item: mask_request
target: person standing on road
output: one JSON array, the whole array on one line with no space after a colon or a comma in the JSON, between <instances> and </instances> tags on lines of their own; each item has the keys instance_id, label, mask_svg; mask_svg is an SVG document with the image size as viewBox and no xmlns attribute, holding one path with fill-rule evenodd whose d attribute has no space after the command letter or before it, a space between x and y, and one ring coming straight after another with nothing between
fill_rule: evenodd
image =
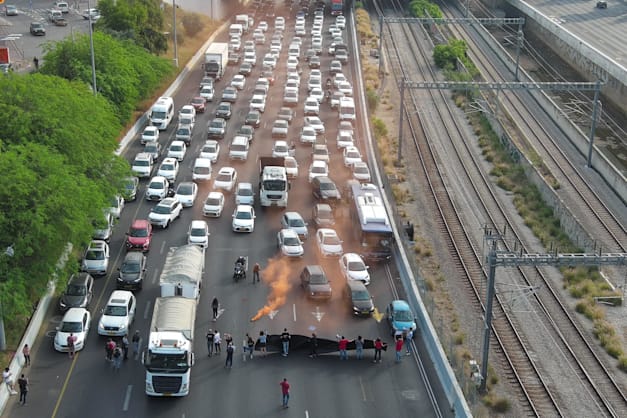
<instances>
[{"instance_id":1,"label":"person standing on road","mask_svg":"<svg viewBox=\"0 0 627 418\"><path fill-rule=\"evenodd\" d=\"M282 395L282 404L283 408L288 408L288 404L290 395L289 389L290 391L290 385L285 377L282 382L280 382L281 389Z\"/></svg>"},{"instance_id":2,"label":"person standing on road","mask_svg":"<svg viewBox=\"0 0 627 418\"><path fill-rule=\"evenodd\" d=\"M361 335L355 340L354 340L356 352L356 358L360 361L363 357L363 349L364 343Z\"/></svg>"},{"instance_id":3,"label":"person standing on road","mask_svg":"<svg viewBox=\"0 0 627 418\"><path fill-rule=\"evenodd\" d=\"M410 327L409 329L404 336L404 339L406 351L406 355L410 355L412 353L412 349L411 345L414 333L413 332L413 328Z\"/></svg>"},{"instance_id":4,"label":"person standing on road","mask_svg":"<svg viewBox=\"0 0 627 418\"><path fill-rule=\"evenodd\" d=\"M228 333L224 333L224 337L225 343L227 346L233 342L233 337Z\"/></svg>"},{"instance_id":5,"label":"person standing on road","mask_svg":"<svg viewBox=\"0 0 627 418\"><path fill-rule=\"evenodd\" d=\"M31 362L30 353L30 348L28 344L25 344L22 350L22 353L24 357L24 365L25 367L30 366Z\"/></svg>"},{"instance_id":6,"label":"person standing on road","mask_svg":"<svg viewBox=\"0 0 627 418\"><path fill-rule=\"evenodd\" d=\"M126 360L128 359L129 344L129 340L128 339L127 334L125 334L122 339L122 343L123 359Z\"/></svg>"},{"instance_id":7,"label":"person standing on road","mask_svg":"<svg viewBox=\"0 0 627 418\"><path fill-rule=\"evenodd\" d=\"M71 332L66 341L68 348L68 352L69 358L73 358L75 354L75 344L77 337L72 333Z\"/></svg>"},{"instance_id":8,"label":"person standing on road","mask_svg":"<svg viewBox=\"0 0 627 418\"><path fill-rule=\"evenodd\" d=\"M260 267L259 263L255 263L254 267L253 268L253 283L260 282Z\"/></svg>"},{"instance_id":9,"label":"person standing on road","mask_svg":"<svg viewBox=\"0 0 627 418\"><path fill-rule=\"evenodd\" d=\"M18 383L20 390L20 395L19 402L23 405L27 404L26 403L26 398L28 391L28 380L23 373L19 379L18 378Z\"/></svg>"},{"instance_id":10,"label":"person standing on road","mask_svg":"<svg viewBox=\"0 0 627 418\"><path fill-rule=\"evenodd\" d=\"M207 347L208 353L208 357L211 357L213 353L214 343L214 333L212 329L209 329L206 335Z\"/></svg>"},{"instance_id":11,"label":"person standing on road","mask_svg":"<svg viewBox=\"0 0 627 418\"><path fill-rule=\"evenodd\" d=\"M403 349L404 342L402 336L400 336L396 338L395 345L396 359L396 363L400 363L402 358L401 353Z\"/></svg>"},{"instance_id":12,"label":"person standing on road","mask_svg":"<svg viewBox=\"0 0 627 418\"><path fill-rule=\"evenodd\" d=\"M247 340L247 346L250 353L250 359L253 359L253 355L255 348L255 342L253 338L248 334L246 334Z\"/></svg>"},{"instance_id":13,"label":"person standing on road","mask_svg":"<svg viewBox=\"0 0 627 418\"><path fill-rule=\"evenodd\" d=\"M219 355L221 352L221 336L218 330L215 330L214 335L214 350L216 355Z\"/></svg>"},{"instance_id":14,"label":"person standing on road","mask_svg":"<svg viewBox=\"0 0 627 418\"><path fill-rule=\"evenodd\" d=\"M106 358L108 361L112 361L114 349L116 348L116 344L110 337L105 345L106 354Z\"/></svg>"},{"instance_id":15,"label":"person standing on road","mask_svg":"<svg viewBox=\"0 0 627 418\"><path fill-rule=\"evenodd\" d=\"M214 323L216 321L218 316L219 302L217 298L218 297L214 297L212 304L213 319Z\"/></svg>"},{"instance_id":16,"label":"person standing on road","mask_svg":"<svg viewBox=\"0 0 627 418\"><path fill-rule=\"evenodd\" d=\"M231 341L227 346L226 351L227 353L225 365L225 368L232 368L233 359L233 355L235 350L235 346Z\"/></svg>"},{"instance_id":17,"label":"person standing on road","mask_svg":"<svg viewBox=\"0 0 627 418\"><path fill-rule=\"evenodd\" d=\"M339 334L338 337L338 347L340 355L340 360L348 360L347 352L347 348L349 341L343 336L339 337Z\"/></svg>"},{"instance_id":18,"label":"person standing on road","mask_svg":"<svg viewBox=\"0 0 627 418\"><path fill-rule=\"evenodd\" d=\"M122 349L120 346L116 346L114 350L113 351L113 366L115 370L115 371L119 371L120 367L121 368L123 356Z\"/></svg>"},{"instance_id":19,"label":"person standing on road","mask_svg":"<svg viewBox=\"0 0 627 418\"><path fill-rule=\"evenodd\" d=\"M133 351L133 355L136 356L139 354L139 347L140 341L141 339L139 330L136 330L132 338Z\"/></svg>"},{"instance_id":20,"label":"person standing on road","mask_svg":"<svg viewBox=\"0 0 627 418\"><path fill-rule=\"evenodd\" d=\"M39 69L39 59L35 56L33 59L33 63L36 71L40 70Z\"/></svg>"},{"instance_id":21,"label":"person standing on road","mask_svg":"<svg viewBox=\"0 0 627 418\"><path fill-rule=\"evenodd\" d=\"M282 346L282 356L286 357L288 355L289 351L289 345L291 337L286 328L284 328L284 330L280 337L281 338Z\"/></svg>"},{"instance_id":22,"label":"person standing on road","mask_svg":"<svg viewBox=\"0 0 627 418\"><path fill-rule=\"evenodd\" d=\"M374 354L374 358L373 363L381 362L381 358L383 346L384 346L382 341L380 338L376 338L375 342L374 343L374 348L375 352Z\"/></svg>"},{"instance_id":23,"label":"person standing on road","mask_svg":"<svg viewBox=\"0 0 627 418\"><path fill-rule=\"evenodd\" d=\"M265 356L267 352L266 350L267 340L267 336L264 331L260 331L258 341L258 345L260 348L261 353Z\"/></svg>"},{"instance_id":24,"label":"person standing on road","mask_svg":"<svg viewBox=\"0 0 627 418\"><path fill-rule=\"evenodd\" d=\"M318 345L316 333L312 333L310 340L309 338L310 348L310 353L309 357L314 358L318 357L317 348Z\"/></svg>"}]
</instances>

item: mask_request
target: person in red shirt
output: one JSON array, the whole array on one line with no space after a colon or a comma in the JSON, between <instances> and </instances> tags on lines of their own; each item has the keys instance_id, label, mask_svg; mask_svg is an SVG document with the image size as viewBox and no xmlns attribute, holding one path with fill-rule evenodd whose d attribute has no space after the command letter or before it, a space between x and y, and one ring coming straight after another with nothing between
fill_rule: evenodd
<instances>
[{"instance_id":1,"label":"person in red shirt","mask_svg":"<svg viewBox=\"0 0 627 418\"><path fill-rule=\"evenodd\" d=\"M348 359L347 352L347 346L349 342L344 336L341 336L341 337L338 342L338 346L340 354L340 360L346 360Z\"/></svg>"},{"instance_id":2,"label":"person in red shirt","mask_svg":"<svg viewBox=\"0 0 627 418\"><path fill-rule=\"evenodd\" d=\"M404 343L402 336L398 336L395 342L396 360L397 363L401 362L402 357L401 354L403 349Z\"/></svg>"},{"instance_id":3,"label":"person in red shirt","mask_svg":"<svg viewBox=\"0 0 627 418\"><path fill-rule=\"evenodd\" d=\"M282 404L283 408L288 408L289 394L290 385L285 377L282 382L280 382L281 389L282 393Z\"/></svg>"},{"instance_id":4,"label":"person in red shirt","mask_svg":"<svg viewBox=\"0 0 627 418\"><path fill-rule=\"evenodd\" d=\"M382 350L384 346L384 344L380 338L376 338L375 342L374 343L374 350L375 350L373 363L377 363L375 362L381 362L381 358Z\"/></svg>"}]
</instances>

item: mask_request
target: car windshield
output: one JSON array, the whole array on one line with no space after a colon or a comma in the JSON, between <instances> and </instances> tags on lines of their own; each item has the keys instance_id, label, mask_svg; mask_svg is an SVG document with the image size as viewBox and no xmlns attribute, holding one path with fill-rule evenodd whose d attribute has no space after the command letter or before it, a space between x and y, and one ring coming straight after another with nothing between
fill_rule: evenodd
<instances>
[{"instance_id":1,"label":"car windshield","mask_svg":"<svg viewBox=\"0 0 627 418\"><path fill-rule=\"evenodd\" d=\"M206 230L203 228L193 228L190 233L191 236L198 237L202 237L207 235Z\"/></svg>"},{"instance_id":2,"label":"car windshield","mask_svg":"<svg viewBox=\"0 0 627 418\"><path fill-rule=\"evenodd\" d=\"M151 129L150 130L146 130L143 132L143 136L149 137L156 136L156 131L155 131Z\"/></svg>"},{"instance_id":3,"label":"car windshield","mask_svg":"<svg viewBox=\"0 0 627 418\"><path fill-rule=\"evenodd\" d=\"M326 173L326 170L324 166L313 166L311 172L315 174L322 174Z\"/></svg>"},{"instance_id":4,"label":"car windshield","mask_svg":"<svg viewBox=\"0 0 627 418\"><path fill-rule=\"evenodd\" d=\"M79 285L73 285L69 284L67 288L66 293L67 296L85 296L87 292L87 291L86 287Z\"/></svg>"},{"instance_id":5,"label":"car windshield","mask_svg":"<svg viewBox=\"0 0 627 418\"><path fill-rule=\"evenodd\" d=\"M145 167L150 166L150 162L147 160L135 160L133 165L137 167Z\"/></svg>"},{"instance_id":6,"label":"car windshield","mask_svg":"<svg viewBox=\"0 0 627 418\"><path fill-rule=\"evenodd\" d=\"M315 149L314 150L314 154L317 155L328 155L328 150L325 148L317 148Z\"/></svg>"},{"instance_id":7,"label":"car windshield","mask_svg":"<svg viewBox=\"0 0 627 418\"><path fill-rule=\"evenodd\" d=\"M367 291L361 290L357 291L353 291L352 294L352 298L353 300L362 301L369 300L371 299L370 295Z\"/></svg>"},{"instance_id":8,"label":"car windshield","mask_svg":"<svg viewBox=\"0 0 627 418\"><path fill-rule=\"evenodd\" d=\"M247 211L238 211L236 215L236 218L239 219L248 220L252 219L252 215L251 212Z\"/></svg>"},{"instance_id":9,"label":"car windshield","mask_svg":"<svg viewBox=\"0 0 627 418\"><path fill-rule=\"evenodd\" d=\"M60 328L60 331L66 333L77 333L82 332L82 323L80 322L62 322L62 324Z\"/></svg>"},{"instance_id":10,"label":"car windshield","mask_svg":"<svg viewBox=\"0 0 627 418\"><path fill-rule=\"evenodd\" d=\"M297 166L297 164L295 160L290 159L286 159L284 162L285 167L292 168L296 168Z\"/></svg>"},{"instance_id":11,"label":"car windshield","mask_svg":"<svg viewBox=\"0 0 627 418\"><path fill-rule=\"evenodd\" d=\"M263 182L263 186L266 191L284 191L286 188L286 182L282 180L264 180Z\"/></svg>"},{"instance_id":12,"label":"car windshield","mask_svg":"<svg viewBox=\"0 0 627 418\"><path fill-rule=\"evenodd\" d=\"M165 185L161 182L153 182L149 184L149 189L158 190L164 189Z\"/></svg>"},{"instance_id":13,"label":"car windshield","mask_svg":"<svg viewBox=\"0 0 627 418\"><path fill-rule=\"evenodd\" d=\"M105 259L105 255L103 251L97 250L87 250L85 258L88 260L103 260Z\"/></svg>"},{"instance_id":14,"label":"car windshield","mask_svg":"<svg viewBox=\"0 0 627 418\"><path fill-rule=\"evenodd\" d=\"M140 263L133 261L129 261L131 262L124 262L119 270L123 273L129 274L132 273L139 273L140 271Z\"/></svg>"},{"instance_id":15,"label":"car windshield","mask_svg":"<svg viewBox=\"0 0 627 418\"><path fill-rule=\"evenodd\" d=\"M190 130L187 128L179 128L176 133L178 135L188 135L190 134ZM173 145L170 149L173 151L178 151L182 150L182 147L177 145Z\"/></svg>"},{"instance_id":16,"label":"car windshield","mask_svg":"<svg viewBox=\"0 0 627 418\"><path fill-rule=\"evenodd\" d=\"M156 120L165 119L166 115L166 112L164 111L153 111L152 114L152 119L158 119Z\"/></svg>"},{"instance_id":17,"label":"car windshield","mask_svg":"<svg viewBox=\"0 0 627 418\"><path fill-rule=\"evenodd\" d=\"M150 153L154 153L158 152L158 146L155 144L146 144L145 148L145 152Z\"/></svg>"},{"instance_id":18,"label":"car windshield","mask_svg":"<svg viewBox=\"0 0 627 418\"><path fill-rule=\"evenodd\" d=\"M317 216L321 219L333 219L333 216L331 211L326 208L321 208L323 209L318 209Z\"/></svg>"},{"instance_id":19,"label":"car windshield","mask_svg":"<svg viewBox=\"0 0 627 418\"><path fill-rule=\"evenodd\" d=\"M326 284L327 282L327 280L325 276L321 275L312 275L310 278L310 283L313 284Z\"/></svg>"},{"instance_id":20,"label":"car windshield","mask_svg":"<svg viewBox=\"0 0 627 418\"><path fill-rule=\"evenodd\" d=\"M230 182L231 180L231 176L228 174L219 174L217 178L216 177L216 181L225 182Z\"/></svg>"},{"instance_id":21,"label":"car windshield","mask_svg":"<svg viewBox=\"0 0 627 418\"><path fill-rule=\"evenodd\" d=\"M225 111L225 112L230 110L230 106L226 105L219 105L218 108L219 111Z\"/></svg>"},{"instance_id":22,"label":"car windshield","mask_svg":"<svg viewBox=\"0 0 627 418\"><path fill-rule=\"evenodd\" d=\"M148 235L148 230L145 228L132 228L130 232L130 236L133 237L141 238L149 236Z\"/></svg>"},{"instance_id":23,"label":"car windshield","mask_svg":"<svg viewBox=\"0 0 627 418\"><path fill-rule=\"evenodd\" d=\"M219 206L220 204L220 199L214 198L208 198L205 203L206 205L211 206Z\"/></svg>"},{"instance_id":24,"label":"car windshield","mask_svg":"<svg viewBox=\"0 0 627 418\"><path fill-rule=\"evenodd\" d=\"M353 271L365 271L366 269L366 267L364 263L360 261L354 261L348 263L348 270Z\"/></svg>"},{"instance_id":25,"label":"car windshield","mask_svg":"<svg viewBox=\"0 0 627 418\"><path fill-rule=\"evenodd\" d=\"M323 190L336 190L336 187L334 183L321 182L320 185L320 189Z\"/></svg>"},{"instance_id":26,"label":"car windshield","mask_svg":"<svg viewBox=\"0 0 627 418\"><path fill-rule=\"evenodd\" d=\"M239 133L246 134L252 134L252 128L248 126L242 126L239 131Z\"/></svg>"},{"instance_id":27,"label":"car windshield","mask_svg":"<svg viewBox=\"0 0 627 418\"><path fill-rule=\"evenodd\" d=\"M253 194L252 189L248 188L240 188L238 191L238 195L241 196L252 196Z\"/></svg>"},{"instance_id":28,"label":"car windshield","mask_svg":"<svg viewBox=\"0 0 627 418\"><path fill-rule=\"evenodd\" d=\"M111 305L107 305L105 309L103 314L107 316L115 316L122 317L127 316L127 310L126 306Z\"/></svg>"},{"instance_id":29,"label":"car windshield","mask_svg":"<svg viewBox=\"0 0 627 418\"><path fill-rule=\"evenodd\" d=\"M346 153L347 158L360 158L360 156L359 152L355 151L350 151Z\"/></svg>"},{"instance_id":30,"label":"car windshield","mask_svg":"<svg viewBox=\"0 0 627 418\"><path fill-rule=\"evenodd\" d=\"M323 244L328 245L338 245L341 243L340 242L339 238L335 235L327 235L323 237Z\"/></svg>"},{"instance_id":31,"label":"car windshield","mask_svg":"<svg viewBox=\"0 0 627 418\"><path fill-rule=\"evenodd\" d=\"M178 354L165 354L155 353L149 350L146 358L145 365L148 371L153 372L170 372L179 374L185 372L188 368L187 356L186 353Z\"/></svg>"},{"instance_id":32,"label":"car windshield","mask_svg":"<svg viewBox=\"0 0 627 418\"><path fill-rule=\"evenodd\" d=\"M174 169L174 164L168 163L164 163L166 164L162 164L161 169L165 171L173 171Z\"/></svg>"},{"instance_id":33,"label":"car windshield","mask_svg":"<svg viewBox=\"0 0 627 418\"><path fill-rule=\"evenodd\" d=\"M153 213L160 214L169 214L171 213L171 209L169 205L158 205L152 209Z\"/></svg>"},{"instance_id":34,"label":"car windshield","mask_svg":"<svg viewBox=\"0 0 627 418\"><path fill-rule=\"evenodd\" d=\"M412 315L410 311L402 310L400 311L396 311L394 315L394 320L399 321L406 322L413 321L413 319Z\"/></svg>"},{"instance_id":35,"label":"car windshield","mask_svg":"<svg viewBox=\"0 0 627 418\"><path fill-rule=\"evenodd\" d=\"M221 129L222 127L222 122L218 121L213 121L210 123L210 127L213 128Z\"/></svg>"},{"instance_id":36,"label":"car windshield","mask_svg":"<svg viewBox=\"0 0 627 418\"><path fill-rule=\"evenodd\" d=\"M193 193L193 185L183 184L179 186L177 190L177 194L182 195L192 195Z\"/></svg>"},{"instance_id":37,"label":"car windshield","mask_svg":"<svg viewBox=\"0 0 627 418\"><path fill-rule=\"evenodd\" d=\"M246 151L246 146L242 144L235 144L231 145L231 151L241 152Z\"/></svg>"},{"instance_id":38,"label":"car windshield","mask_svg":"<svg viewBox=\"0 0 627 418\"><path fill-rule=\"evenodd\" d=\"M369 172L368 168L364 166L355 166L354 168L354 172L358 174L368 174Z\"/></svg>"},{"instance_id":39,"label":"car windshield","mask_svg":"<svg viewBox=\"0 0 627 418\"><path fill-rule=\"evenodd\" d=\"M200 98L196 98L192 99L191 103L195 105L199 105L204 103L204 99Z\"/></svg>"},{"instance_id":40,"label":"car windshield","mask_svg":"<svg viewBox=\"0 0 627 418\"><path fill-rule=\"evenodd\" d=\"M259 115L256 113L249 113L246 118L248 120L253 120L253 121L258 119Z\"/></svg>"},{"instance_id":41,"label":"car windshield","mask_svg":"<svg viewBox=\"0 0 627 418\"><path fill-rule=\"evenodd\" d=\"M283 242L285 246L300 246L301 244L298 238L294 237L289 237L289 236L284 238Z\"/></svg>"},{"instance_id":42,"label":"car windshield","mask_svg":"<svg viewBox=\"0 0 627 418\"><path fill-rule=\"evenodd\" d=\"M275 145L274 150L278 153L287 153L288 151L288 147L284 145Z\"/></svg>"}]
</instances>

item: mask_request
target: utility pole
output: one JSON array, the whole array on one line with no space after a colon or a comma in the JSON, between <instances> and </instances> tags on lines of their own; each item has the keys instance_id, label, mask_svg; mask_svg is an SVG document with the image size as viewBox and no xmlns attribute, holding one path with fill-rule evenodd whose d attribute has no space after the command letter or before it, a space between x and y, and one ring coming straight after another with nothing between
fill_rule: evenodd
<instances>
[{"instance_id":1,"label":"utility pole","mask_svg":"<svg viewBox=\"0 0 627 418\"><path fill-rule=\"evenodd\" d=\"M177 35L176 14L176 6L175 0L172 1L173 7L173 39L174 59L174 63L177 68L179 67L178 60L177 39Z\"/></svg>"},{"instance_id":2,"label":"utility pole","mask_svg":"<svg viewBox=\"0 0 627 418\"><path fill-rule=\"evenodd\" d=\"M91 5L90 0L88 0L88 12L89 20L88 18L89 26L90 50L91 60L92 82L92 87L94 96L97 96L96 72L95 63L95 59L93 39L93 25Z\"/></svg>"}]
</instances>

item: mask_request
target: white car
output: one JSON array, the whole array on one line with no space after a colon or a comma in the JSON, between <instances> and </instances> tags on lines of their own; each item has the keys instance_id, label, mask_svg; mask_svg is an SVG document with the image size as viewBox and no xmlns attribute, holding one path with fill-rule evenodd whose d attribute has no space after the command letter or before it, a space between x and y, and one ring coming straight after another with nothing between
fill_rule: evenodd
<instances>
[{"instance_id":1,"label":"white car","mask_svg":"<svg viewBox=\"0 0 627 418\"><path fill-rule=\"evenodd\" d=\"M108 209L111 214L117 219L119 219L125 204L125 200L122 196L116 195L111 199L111 203L109 208Z\"/></svg>"},{"instance_id":2,"label":"white car","mask_svg":"<svg viewBox=\"0 0 627 418\"><path fill-rule=\"evenodd\" d=\"M265 111L266 104L266 100L265 96L261 95L254 95L251 100L250 102L250 106L249 106L251 110L257 110L262 113Z\"/></svg>"},{"instance_id":3,"label":"white car","mask_svg":"<svg viewBox=\"0 0 627 418\"><path fill-rule=\"evenodd\" d=\"M142 133L140 141L140 143L144 145L145 144L149 142L157 142L159 138L159 131L157 127L155 126L147 126Z\"/></svg>"},{"instance_id":4,"label":"white car","mask_svg":"<svg viewBox=\"0 0 627 418\"><path fill-rule=\"evenodd\" d=\"M339 84L343 82L348 82L348 80L344 74L340 72L341 73L336 73L333 79L333 84L335 88L338 88Z\"/></svg>"},{"instance_id":5,"label":"white car","mask_svg":"<svg viewBox=\"0 0 627 418\"><path fill-rule=\"evenodd\" d=\"M193 220L190 225L188 232L188 244L198 245L203 248L207 248L209 239L209 229L206 221L202 220Z\"/></svg>"},{"instance_id":6,"label":"white car","mask_svg":"<svg viewBox=\"0 0 627 418\"><path fill-rule=\"evenodd\" d=\"M352 174L354 179L360 182L364 182L369 183L371 180L371 176L369 168L367 164L363 161L359 161L352 165Z\"/></svg>"},{"instance_id":7,"label":"white car","mask_svg":"<svg viewBox=\"0 0 627 418\"><path fill-rule=\"evenodd\" d=\"M255 194L254 189L252 183L244 182L239 182L236 187L235 198L236 205L247 205L254 206Z\"/></svg>"},{"instance_id":8,"label":"white car","mask_svg":"<svg viewBox=\"0 0 627 418\"><path fill-rule=\"evenodd\" d=\"M310 77L322 77L322 71L319 69L311 69L309 73L310 75Z\"/></svg>"},{"instance_id":9,"label":"white car","mask_svg":"<svg viewBox=\"0 0 627 418\"><path fill-rule=\"evenodd\" d=\"M108 266L109 266L110 250L108 245L105 241L99 240L92 240L85 253L82 263L81 270L95 276L102 276L107 274Z\"/></svg>"},{"instance_id":10,"label":"white car","mask_svg":"<svg viewBox=\"0 0 627 418\"><path fill-rule=\"evenodd\" d=\"M362 157L358 148L354 146L349 146L344 148L343 155L343 159L345 167L351 167L354 163L362 161Z\"/></svg>"},{"instance_id":11,"label":"white car","mask_svg":"<svg viewBox=\"0 0 627 418\"><path fill-rule=\"evenodd\" d=\"M112 293L106 306L103 311L101 318L98 325L98 334L108 336L122 336L130 333L129 330L135 318L136 306L136 299L131 291L123 290L115 290Z\"/></svg>"},{"instance_id":12,"label":"white car","mask_svg":"<svg viewBox=\"0 0 627 418\"><path fill-rule=\"evenodd\" d=\"M235 232L254 232L255 215L254 208L249 205L238 205L235 210L232 216L232 230Z\"/></svg>"},{"instance_id":13,"label":"white car","mask_svg":"<svg viewBox=\"0 0 627 418\"><path fill-rule=\"evenodd\" d=\"M165 177L161 176L154 176L150 181L147 187L146 193L145 195L147 200L160 201L166 198L168 194L169 190L169 182Z\"/></svg>"},{"instance_id":14,"label":"white car","mask_svg":"<svg viewBox=\"0 0 627 418\"><path fill-rule=\"evenodd\" d=\"M262 64L265 68L266 67L273 69L275 68L277 64L277 60L276 59L273 55L269 54L266 54L263 59Z\"/></svg>"},{"instance_id":15,"label":"white car","mask_svg":"<svg viewBox=\"0 0 627 418\"><path fill-rule=\"evenodd\" d=\"M320 160L324 161L328 164L330 162L330 158L328 149L326 145L327 144L319 144L317 143L312 146L312 160Z\"/></svg>"},{"instance_id":16,"label":"white car","mask_svg":"<svg viewBox=\"0 0 627 418\"><path fill-rule=\"evenodd\" d=\"M307 115L312 115L316 116L319 115L320 107L319 103L317 99L313 97L309 97L305 100L304 107L304 114Z\"/></svg>"},{"instance_id":17,"label":"white car","mask_svg":"<svg viewBox=\"0 0 627 418\"><path fill-rule=\"evenodd\" d=\"M284 157L284 166L286 170L288 178L297 178L299 173L298 168L298 164L297 160L293 157L291 156L287 156L289 157Z\"/></svg>"},{"instance_id":18,"label":"white car","mask_svg":"<svg viewBox=\"0 0 627 418\"><path fill-rule=\"evenodd\" d=\"M136 156L131 165L131 169L134 174L138 177L148 177L151 175L153 168L153 158L149 153L140 152Z\"/></svg>"},{"instance_id":19,"label":"white car","mask_svg":"<svg viewBox=\"0 0 627 418\"><path fill-rule=\"evenodd\" d=\"M315 116L305 116L304 118L304 122L305 126L309 126L313 127L316 132L317 135L324 135L325 131L325 128L323 123L319 117Z\"/></svg>"},{"instance_id":20,"label":"white car","mask_svg":"<svg viewBox=\"0 0 627 418\"><path fill-rule=\"evenodd\" d=\"M286 82L294 81L297 85L297 87L300 87L300 74L299 76L298 72L288 72L286 80Z\"/></svg>"},{"instance_id":21,"label":"white car","mask_svg":"<svg viewBox=\"0 0 627 418\"><path fill-rule=\"evenodd\" d=\"M321 77L315 76L310 76L309 80L308 81L308 91L310 91L315 88L317 88L321 89L322 87L322 82Z\"/></svg>"},{"instance_id":22,"label":"white car","mask_svg":"<svg viewBox=\"0 0 627 418\"><path fill-rule=\"evenodd\" d=\"M214 189L222 189L231 193L237 181L237 173L235 168L229 167L222 167L219 171L215 179L214 184Z\"/></svg>"},{"instance_id":23,"label":"white car","mask_svg":"<svg viewBox=\"0 0 627 418\"><path fill-rule=\"evenodd\" d=\"M283 229L277 233L277 245L280 250L282 255L289 257L302 257L304 254L304 249L301 241L296 231L293 230L293 229L287 228Z\"/></svg>"},{"instance_id":24,"label":"white car","mask_svg":"<svg viewBox=\"0 0 627 418\"><path fill-rule=\"evenodd\" d=\"M230 84L233 88L234 87L239 90L243 90L244 89L246 80L244 75L239 74L235 74L237 75L234 75L232 80Z\"/></svg>"},{"instance_id":25,"label":"white car","mask_svg":"<svg viewBox=\"0 0 627 418\"><path fill-rule=\"evenodd\" d=\"M320 253L323 257L332 256L341 256L343 252L342 242L339 238L335 230L328 228L321 228L316 231L316 241L318 249Z\"/></svg>"},{"instance_id":26,"label":"white car","mask_svg":"<svg viewBox=\"0 0 627 418\"><path fill-rule=\"evenodd\" d=\"M197 195L198 191L198 187L196 183L192 182L181 182L178 186L174 198L176 199L181 203L183 207L191 207L194 205Z\"/></svg>"},{"instance_id":27,"label":"white car","mask_svg":"<svg viewBox=\"0 0 627 418\"><path fill-rule=\"evenodd\" d=\"M213 86L205 85L206 86L202 86L198 95L206 99L208 102L213 101L214 95L214 90Z\"/></svg>"},{"instance_id":28,"label":"white car","mask_svg":"<svg viewBox=\"0 0 627 418\"><path fill-rule=\"evenodd\" d=\"M327 162L322 160L314 160L311 165L309 169L309 173L308 178L310 184L315 177L326 176L328 177L329 174Z\"/></svg>"},{"instance_id":29,"label":"white car","mask_svg":"<svg viewBox=\"0 0 627 418\"><path fill-rule=\"evenodd\" d=\"M222 192L210 192L207 197L204 203L203 208L203 215L207 217L220 217L224 207L225 200L224 196Z\"/></svg>"},{"instance_id":30,"label":"white car","mask_svg":"<svg viewBox=\"0 0 627 418\"><path fill-rule=\"evenodd\" d=\"M183 161L187 150L187 148L184 141L174 140L171 144L168 149L167 158L175 158L178 162Z\"/></svg>"},{"instance_id":31,"label":"white car","mask_svg":"<svg viewBox=\"0 0 627 418\"><path fill-rule=\"evenodd\" d=\"M290 147L286 141L281 140L277 140L276 142L275 140L272 150L272 157L288 157L291 155L290 152Z\"/></svg>"},{"instance_id":32,"label":"white car","mask_svg":"<svg viewBox=\"0 0 627 418\"><path fill-rule=\"evenodd\" d=\"M83 350L90 327L91 317L91 313L84 308L70 308L64 315L59 325L56 329L56 334L54 338L54 347L56 351L63 352L69 352L68 341L68 337L72 336L74 339L74 350L78 351Z\"/></svg>"},{"instance_id":33,"label":"white car","mask_svg":"<svg viewBox=\"0 0 627 418\"><path fill-rule=\"evenodd\" d=\"M339 130L338 133L336 140L336 144L338 149L345 148L350 146L354 146L354 140L352 132L344 130Z\"/></svg>"},{"instance_id":34,"label":"white car","mask_svg":"<svg viewBox=\"0 0 627 418\"><path fill-rule=\"evenodd\" d=\"M268 29L268 23L265 21L260 21L258 25L258 29L261 29L262 32L266 32Z\"/></svg>"},{"instance_id":35,"label":"white car","mask_svg":"<svg viewBox=\"0 0 627 418\"><path fill-rule=\"evenodd\" d=\"M178 174L179 168L179 164L176 158L165 158L162 162L157 173L157 176L161 176L171 181L175 180Z\"/></svg>"},{"instance_id":36,"label":"white car","mask_svg":"<svg viewBox=\"0 0 627 418\"><path fill-rule=\"evenodd\" d=\"M289 212L285 212L281 218L281 224L282 228L289 228L294 230L299 236L303 240L307 239L308 235L308 224L304 220L302 216L298 212L290 211Z\"/></svg>"},{"instance_id":37,"label":"white car","mask_svg":"<svg viewBox=\"0 0 627 418\"><path fill-rule=\"evenodd\" d=\"M315 130L313 127L309 126L304 126L302 129L300 138L300 142L303 143L315 143L317 139L317 135Z\"/></svg>"},{"instance_id":38,"label":"white car","mask_svg":"<svg viewBox=\"0 0 627 418\"><path fill-rule=\"evenodd\" d=\"M337 27L343 30L344 29L345 29L346 22L346 18L342 15L336 17L336 21L335 23Z\"/></svg>"},{"instance_id":39,"label":"white car","mask_svg":"<svg viewBox=\"0 0 627 418\"><path fill-rule=\"evenodd\" d=\"M207 140L201 149L199 157L204 158L210 159L212 163L216 163L218 159L220 150L220 146L217 140Z\"/></svg>"},{"instance_id":40,"label":"white car","mask_svg":"<svg viewBox=\"0 0 627 418\"><path fill-rule=\"evenodd\" d=\"M299 63L298 58L294 56L289 56L287 62L287 67L288 71L293 70L291 71L296 71L298 67Z\"/></svg>"},{"instance_id":41,"label":"white car","mask_svg":"<svg viewBox=\"0 0 627 418\"><path fill-rule=\"evenodd\" d=\"M337 90L341 92L345 95L351 97L353 96L353 92L351 84L348 82L342 82L338 84Z\"/></svg>"},{"instance_id":42,"label":"white car","mask_svg":"<svg viewBox=\"0 0 627 418\"><path fill-rule=\"evenodd\" d=\"M321 103L324 99L325 94L322 88L314 88L310 91L309 96L310 97L314 98L319 102L317 103Z\"/></svg>"},{"instance_id":43,"label":"white car","mask_svg":"<svg viewBox=\"0 0 627 418\"><path fill-rule=\"evenodd\" d=\"M366 285L370 285L370 276L368 271L368 267L364 262L361 256L355 253L347 253L342 255L339 260L340 269L344 277L348 280L361 281Z\"/></svg>"},{"instance_id":44,"label":"white car","mask_svg":"<svg viewBox=\"0 0 627 418\"><path fill-rule=\"evenodd\" d=\"M182 205L176 198L167 198L162 200L159 204L152 208L148 218L149 222L153 225L159 226L165 229L176 219L180 216L182 209Z\"/></svg>"},{"instance_id":45,"label":"white car","mask_svg":"<svg viewBox=\"0 0 627 418\"><path fill-rule=\"evenodd\" d=\"M194 106L190 105L183 105L179 111L179 123L188 123L186 122L181 122L181 119L186 120L187 120L191 119L192 125L195 123L196 110L195 110Z\"/></svg>"}]
</instances>

